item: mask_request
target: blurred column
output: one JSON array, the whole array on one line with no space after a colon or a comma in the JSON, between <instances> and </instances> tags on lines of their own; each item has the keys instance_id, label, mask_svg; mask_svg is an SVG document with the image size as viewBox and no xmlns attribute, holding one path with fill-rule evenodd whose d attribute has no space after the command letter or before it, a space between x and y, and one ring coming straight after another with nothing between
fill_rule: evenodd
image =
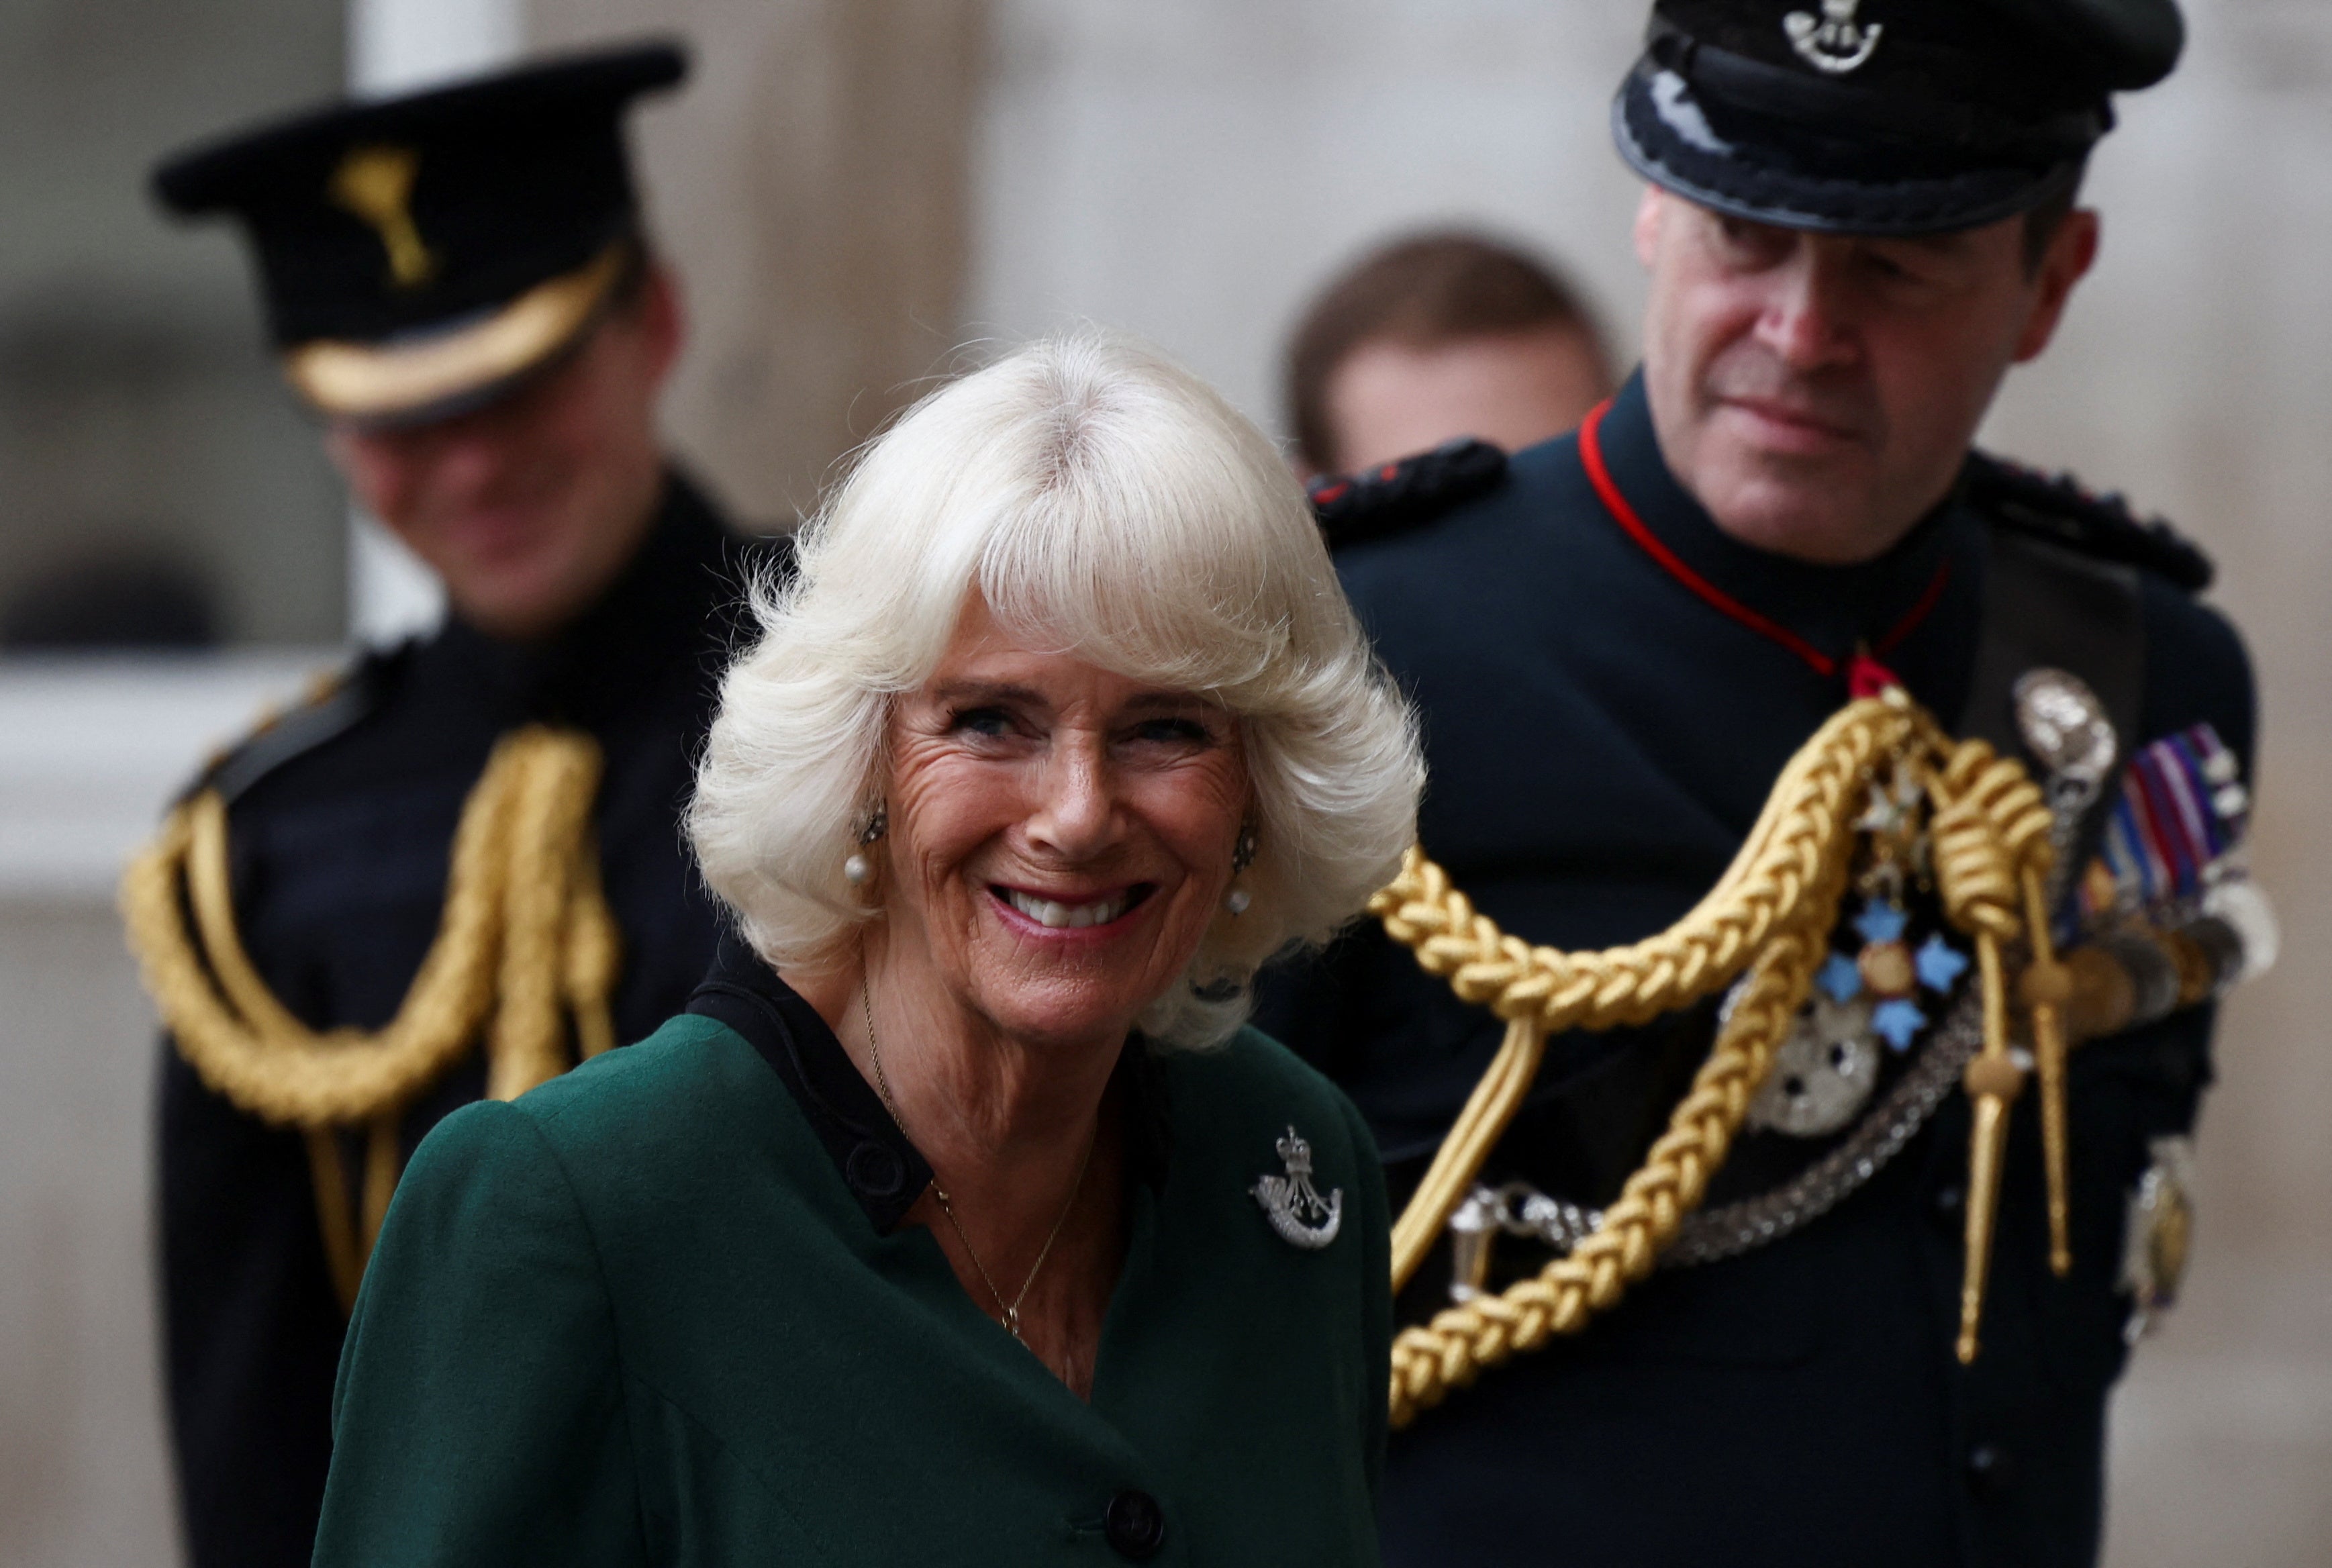
<instances>
[{"instance_id":1,"label":"blurred column","mask_svg":"<svg viewBox=\"0 0 2332 1568\"><path fill-rule=\"evenodd\" d=\"M694 72L680 95L644 105L635 131L655 238L683 282L692 338L664 408L672 443L683 460L704 473L743 524L785 529L811 506L838 459L948 367L961 327L970 206L970 147L988 71L988 0L523 0L527 46L547 50L663 33L683 37L692 47Z\"/></svg>"},{"instance_id":2,"label":"blurred column","mask_svg":"<svg viewBox=\"0 0 2332 1568\"><path fill-rule=\"evenodd\" d=\"M519 0L348 0L349 85L360 96L408 91L493 68L517 56L523 31ZM433 627L444 614L444 590L435 577L379 523L358 509L352 510L349 559L351 636L361 642L382 644Z\"/></svg>"}]
</instances>

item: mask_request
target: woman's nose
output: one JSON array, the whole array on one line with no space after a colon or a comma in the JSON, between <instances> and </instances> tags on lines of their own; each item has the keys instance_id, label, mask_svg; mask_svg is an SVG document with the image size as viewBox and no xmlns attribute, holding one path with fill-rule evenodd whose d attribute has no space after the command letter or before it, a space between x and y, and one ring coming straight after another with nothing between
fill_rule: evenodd
<instances>
[{"instance_id":1,"label":"woman's nose","mask_svg":"<svg viewBox=\"0 0 2332 1568\"><path fill-rule=\"evenodd\" d=\"M1089 859L1107 846L1114 835L1116 814L1106 757L1097 737L1057 738L1041 767L1036 808L1027 826L1032 841L1070 860Z\"/></svg>"}]
</instances>

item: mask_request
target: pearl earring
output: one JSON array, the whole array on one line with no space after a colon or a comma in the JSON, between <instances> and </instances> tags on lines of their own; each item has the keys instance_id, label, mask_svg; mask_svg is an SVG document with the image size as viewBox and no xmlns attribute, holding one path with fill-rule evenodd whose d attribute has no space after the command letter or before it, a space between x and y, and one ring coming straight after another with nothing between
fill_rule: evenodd
<instances>
[{"instance_id":1,"label":"pearl earring","mask_svg":"<svg viewBox=\"0 0 2332 1568\"><path fill-rule=\"evenodd\" d=\"M1258 846L1256 827L1251 820L1243 824L1234 846L1233 871L1235 879L1252 865L1257 856ZM1252 904L1251 894L1242 888L1233 887L1227 894L1224 901L1225 909L1235 918L1244 913Z\"/></svg>"},{"instance_id":2,"label":"pearl earring","mask_svg":"<svg viewBox=\"0 0 2332 1568\"><path fill-rule=\"evenodd\" d=\"M872 863L863 850L883 837L887 833L887 807L878 803L858 838L860 847L846 857L843 866L846 881L855 887L864 886L871 878L873 874Z\"/></svg>"}]
</instances>

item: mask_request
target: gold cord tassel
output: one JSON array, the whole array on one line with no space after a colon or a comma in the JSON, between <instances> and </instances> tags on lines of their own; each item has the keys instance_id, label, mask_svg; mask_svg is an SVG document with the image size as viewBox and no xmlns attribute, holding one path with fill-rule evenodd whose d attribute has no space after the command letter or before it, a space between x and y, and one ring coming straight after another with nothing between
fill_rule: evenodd
<instances>
[{"instance_id":1,"label":"gold cord tassel","mask_svg":"<svg viewBox=\"0 0 2332 1568\"><path fill-rule=\"evenodd\" d=\"M578 840L572 864L564 949L563 990L576 1032L578 1056L587 1060L612 1047L616 1042L611 1007L612 995L620 970L621 935L603 893L597 844L588 831Z\"/></svg>"},{"instance_id":2,"label":"gold cord tassel","mask_svg":"<svg viewBox=\"0 0 2332 1568\"><path fill-rule=\"evenodd\" d=\"M1393 1290L1402 1290L1428 1255L1488 1154L1518 1110L1542 1060L1546 1035L1533 1018L1526 1016L1510 1021L1500 1050L1473 1092L1393 1229L1391 1242Z\"/></svg>"},{"instance_id":3,"label":"gold cord tassel","mask_svg":"<svg viewBox=\"0 0 2332 1568\"><path fill-rule=\"evenodd\" d=\"M304 1130L324 1252L336 1294L344 1314L352 1313L364 1271L368 1248L359 1245L346 1173L335 1128L316 1125Z\"/></svg>"},{"instance_id":4,"label":"gold cord tassel","mask_svg":"<svg viewBox=\"0 0 2332 1568\"><path fill-rule=\"evenodd\" d=\"M2044 874L2028 862L2022 874L2028 937L2032 957L2020 988L2031 1017L2040 1096L2051 1271L2060 1278L2069 1275L2072 1260L2069 1241L2069 1166L2067 1074L2068 1043L2062 1011L2073 990L2071 977L2056 955L2050 928Z\"/></svg>"},{"instance_id":5,"label":"gold cord tassel","mask_svg":"<svg viewBox=\"0 0 2332 1568\"><path fill-rule=\"evenodd\" d=\"M2009 1113L2022 1086L2023 1073L2009 1054L2005 980L1997 937L1985 932L1976 938L1983 1003L1984 1044L1964 1070L1963 1085L1973 1104L1969 1176L1965 1201L1964 1275L1956 1354L1963 1365L1975 1361L1997 1211Z\"/></svg>"},{"instance_id":6,"label":"gold cord tassel","mask_svg":"<svg viewBox=\"0 0 2332 1568\"><path fill-rule=\"evenodd\" d=\"M2011 1057L2004 946L2029 934L2023 913L2033 876L2044 883L2053 854L2050 840L2051 818L2042 795L2017 762L1998 757L1980 740L1955 746L1931 789L1938 803L1932 823L1932 852L1938 888L1949 920L1975 941L1983 994L1985 1043L1964 1071L1964 1085L1973 1105L1961 1316L1956 1352L1963 1364L1975 1359L1995 1229L2010 1108L2022 1087L2023 1072Z\"/></svg>"}]
</instances>

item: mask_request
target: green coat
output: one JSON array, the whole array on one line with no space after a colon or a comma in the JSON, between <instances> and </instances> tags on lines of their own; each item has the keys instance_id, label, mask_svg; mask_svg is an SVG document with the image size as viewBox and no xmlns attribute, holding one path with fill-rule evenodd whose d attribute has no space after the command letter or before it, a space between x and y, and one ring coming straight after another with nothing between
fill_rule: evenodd
<instances>
[{"instance_id":1,"label":"green coat","mask_svg":"<svg viewBox=\"0 0 2332 1568\"><path fill-rule=\"evenodd\" d=\"M1161 1055L1139 1064L1163 1167L1128 1182L1128 1255L1104 1324L1090 1404L1076 1398L965 1295L928 1229L873 1223L912 1202L928 1170L902 1139L914 1189L872 1208L850 1150L873 1103L829 1030L767 970L752 965L722 1018L683 1015L644 1043L601 1057L511 1104L479 1103L447 1118L418 1151L396 1196L351 1325L336 1394L334 1457L315 1560L319 1565L736 1563L1005 1564L1148 1560L1162 1563L1372 1564L1388 1366L1388 1220L1371 1136L1339 1091L1252 1028L1218 1053ZM1285 1168L1275 1145L1292 1124L1312 1145L1318 1190L1344 1192L1342 1232L1324 1248L1301 1249L1278 1237L1250 1189ZM1163 1542L1146 1540L1141 1511L1153 1503Z\"/></svg>"}]
</instances>

